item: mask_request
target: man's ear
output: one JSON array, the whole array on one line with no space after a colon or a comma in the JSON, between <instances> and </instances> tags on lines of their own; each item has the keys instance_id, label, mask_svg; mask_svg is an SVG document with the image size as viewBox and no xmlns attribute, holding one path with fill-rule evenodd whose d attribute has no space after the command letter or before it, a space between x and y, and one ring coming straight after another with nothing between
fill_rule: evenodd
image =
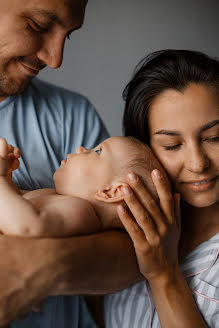
<instances>
[{"instance_id":1,"label":"man's ear","mask_svg":"<svg viewBox=\"0 0 219 328\"><path fill-rule=\"evenodd\" d=\"M127 184L122 182L118 182L110 186L103 190L97 191L95 194L95 198L96 200L108 203L114 203L122 201L124 198L122 192L122 187L127 186Z\"/></svg>"}]
</instances>

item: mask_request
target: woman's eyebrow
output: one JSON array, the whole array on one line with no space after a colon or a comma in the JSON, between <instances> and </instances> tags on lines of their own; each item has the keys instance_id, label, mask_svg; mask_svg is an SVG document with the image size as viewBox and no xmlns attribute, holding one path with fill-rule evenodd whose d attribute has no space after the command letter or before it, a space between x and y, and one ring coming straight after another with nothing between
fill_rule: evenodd
<instances>
[{"instance_id":1,"label":"woman's eyebrow","mask_svg":"<svg viewBox=\"0 0 219 328\"><path fill-rule=\"evenodd\" d=\"M160 130L155 132L154 135L162 135L175 136L179 136L182 134L178 131L172 130L168 130L162 129ZM201 133L219 124L219 120L214 120L210 122L209 122L201 127L199 130L199 133Z\"/></svg>"},{"instance_id":2,"label":"woman's eyebrow","mask_svg":"<svg viewBox=\"0 0 219 328\"><path fill-rule=\"evenodd\" d=\"M214 120L210 122L209 122L201 127L199 131L200 133L205 131L219 124L219 120Z\"/></svg>"},{"instance_id":3,"label":"woman's eyebrow","mask_svg":"<svg viewBox=\"0 0 219 328\"><path fill-rule=\"evenodd\" d=\"M162 129L162 130L157 131L153 134L156 135L162 135L175 136L179 136L181 135L180 132L176 131Z\"/></svg>"}]
</instances>

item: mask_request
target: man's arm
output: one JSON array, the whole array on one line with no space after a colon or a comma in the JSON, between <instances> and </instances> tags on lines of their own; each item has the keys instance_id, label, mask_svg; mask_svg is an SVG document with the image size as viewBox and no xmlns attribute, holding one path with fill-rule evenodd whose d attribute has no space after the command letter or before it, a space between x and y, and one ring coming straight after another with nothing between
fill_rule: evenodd
<instances>
[{"instance_id":1,"label":"man's arm","mask_svg":"<svg viewBox=\"0 0 219 328\"><path fill-rule=\"evenodd\" d=\"M64 255L60 253L66 260L64 271L51 291L51 295L68 294L105 294L117 291L143 279L143 277L139 271L135 253L132 243L126 232L113 230L87 236L76 237L59 241L63 250Z\"/></svg>"},{"instance_id":2,"label":"man's arm","mask_svg":"<svg viewBox=\"0 0 219 328\"><path fill-rule=\"evenodd\" d=\"M134 250L130 239L126 233L121 231L109 231L94 235L57 239L35 239L0 236L0 325L6 324L20 315L29 311L32 306L49 295L72 294L106 294L126 287L142 279L142 275L139 272Z\"/></svg>"}]
</instances>

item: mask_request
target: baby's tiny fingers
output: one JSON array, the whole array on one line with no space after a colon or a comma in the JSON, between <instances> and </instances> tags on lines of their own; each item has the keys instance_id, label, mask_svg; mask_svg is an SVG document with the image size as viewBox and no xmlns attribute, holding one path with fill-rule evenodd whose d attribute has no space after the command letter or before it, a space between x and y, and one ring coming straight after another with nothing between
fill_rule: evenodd
<instances>
[{"instance_id":1,"label":"baby's tiny fingers","mask_svg":"<svg viewBox=\"0 0 219 328\"><path fill-rule=\"evenodd\" d=\"M8 154L8 146L7 142L5 138L0 138L0 157L4 159L6 159Z\"/></svg>"},{"instance_id":2,"label":"baby's tiny fingers","mask_svg":"<svg viewBox=\"0 0 219 328\"><path fill-rule=\"evenodd\" d=\"M16 158L18 158L22 155L21 154L20 148L16 147L14 147L14 154Z\"/></svg>"},{"instance_id":3,"label":"baby's tiny fingers","mask_svg":"<svg viewBox=\"0 0 219 328\"><path fill-rule=\"evenodd\" d=\"M18 159L15 158L11 164L11 171L13 171L19 168L20 163Z\"/></svg>"}]
</instances>

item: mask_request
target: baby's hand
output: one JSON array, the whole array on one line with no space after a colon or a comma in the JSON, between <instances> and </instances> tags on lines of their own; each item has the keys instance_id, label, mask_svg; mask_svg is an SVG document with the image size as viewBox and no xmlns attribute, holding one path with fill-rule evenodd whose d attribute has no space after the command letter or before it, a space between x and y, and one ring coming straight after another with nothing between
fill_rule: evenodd
<instances>
[{"instance_id":1,"label":"baby's hand","mask_svg":"<svg viewBox=\"0 0 219 328\"><path fill-rule=\"evenodd\" d=\"M12 173L15 170L19 167L19 161L20 153L20 149L11 145L8 145L7 141L3 138L0 138L0 176L4 176L10 179L11 179Z\"/></svg>"}]
</instances>

